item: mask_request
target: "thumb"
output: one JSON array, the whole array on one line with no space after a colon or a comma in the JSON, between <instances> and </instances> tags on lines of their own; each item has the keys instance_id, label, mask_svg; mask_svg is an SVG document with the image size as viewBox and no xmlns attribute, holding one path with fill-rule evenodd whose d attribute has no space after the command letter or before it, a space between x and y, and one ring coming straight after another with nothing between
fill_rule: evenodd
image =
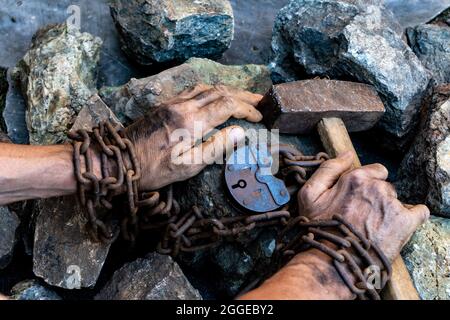
<instances>
[{"instance_id":1,"label":"thumb","mask_svg":"<svg viewBox=\"0 0 450 320\"><path fill-rule=\"evenodd\" d=\"M306 184L302 187L302 192L307 195L309 201L313 202L317 199L326 191L332 187L340 177L344 173L351 169L353 161L353 152L345 152L337 157L337 158L326 161L319 167Z\"/></svg>"},{"instance_id":2,"label":"thumb","mask_svg":"<svg viewBox=\"0 0 450 320\"><path fill-rule=\"evenodd\" d=\"M427 206L424 205L406 206L411 214L411 219L412 217L413 223L414 231L428 220L430 215L430 212Z\"/></svg>"}]
</instances>

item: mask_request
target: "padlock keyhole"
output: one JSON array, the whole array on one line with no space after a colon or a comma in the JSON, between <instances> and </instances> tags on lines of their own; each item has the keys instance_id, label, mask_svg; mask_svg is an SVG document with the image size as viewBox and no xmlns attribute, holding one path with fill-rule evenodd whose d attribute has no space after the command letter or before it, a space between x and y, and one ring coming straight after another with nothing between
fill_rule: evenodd
<instances>
[{"instance_id":1,"label":"padlock keyhole","mask_svg":"<svg viewBox=\"0 0 450 320\"><path fill-rule=\"evenodd\" d=\"M232 188L233 189L241 188L242 189L246 188L247 184L248 183L244 180L239 180L237 184L233 185Z\"/></svg>"}]
</instances>

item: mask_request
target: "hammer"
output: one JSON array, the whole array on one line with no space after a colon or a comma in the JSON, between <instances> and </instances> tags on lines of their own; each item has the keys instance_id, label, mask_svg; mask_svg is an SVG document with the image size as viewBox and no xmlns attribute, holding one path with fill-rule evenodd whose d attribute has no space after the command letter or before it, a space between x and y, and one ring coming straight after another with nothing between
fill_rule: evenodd
<instances>
[{"instance_id":1,"label":"hammer","mask_svg":"<svg viewBox=\"0 0 450 320\"><path fill-rule=\"evenodd\" d=\"M368 130L374 126L385 112L384 105L373 87L365 84L343 81L316 79L286 83L273 86L260 102L258 108L263 115L265 124L271 129L279 129L279 133L292 134L305 134L317 128L323 145L330 156L334 157L346 151L352 151L354 155L353 167L358 169L361 165L348 133ZM392 263L392 277L385 290L384 299L403 300L418 300L419 297L401 256Z\"/></svg>"}]
</instances>

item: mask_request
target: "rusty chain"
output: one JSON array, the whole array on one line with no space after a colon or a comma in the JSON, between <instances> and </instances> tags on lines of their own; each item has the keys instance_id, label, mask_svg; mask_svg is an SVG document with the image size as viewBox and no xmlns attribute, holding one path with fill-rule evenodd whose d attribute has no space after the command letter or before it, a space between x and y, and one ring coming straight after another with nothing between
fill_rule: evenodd
<instances>
[{"instance_id":1,"label":"rusty chain","mask_svg":"<svg viewBox=\"0 0 450 320\"><path fill-rule=\"evenodd\" d=\"M81 129L69 136L73 141L74 151L73 156L75 172L78 183L78 191L80 202L86 209L89 223L88 230L93 239L99 241L114 241L118 234L107 222L110 218L101 209L112 210L112 197L122 188L126 188L129 211L122 219L120 228L124 238L134 244L139 231L156 229L163 230L162 238L157 248L158 252L175 256L182 252L192 252L217 246L225 239L236 238L257 228L273 226L283 227L277 240L276 253L284 257L291 257L298 252L311 248L315 248L330 256L336 269L353 294L360 299L380 299L378 291L366 285L365 276L367 270L360 267L364 262L370 266L377 265L369 250L375 253L382 266L382 288L388 282L392 272L389 262L378 247L366 239L341 217L335 215L332 220L322 221L310 221L304 217L291 214L288 203L282 210L253 215L242 215L233 217L213 218L204 216L200 209L194 205L188 213L182 213L178 202L174 199L172 186L168 187L165 199L161 199L160 192L143 193L139 198L137 183L142 175L133 144L125 135L124 131L114 127L110 122L104 122L90 132ZM297 192L306 181L313 170L330 158L324 152L313 156L305 156L299 150L287 145L280 145L280 175L286 181L293 177L294 183L288 187L291 194ZM100 152L101 166L101 180L94 174L93 152ZM284 241L287 234L296 228L300 228L288 242ZM341 236L326 230L328 227L340 232ZM321 241L325 240L337 246L337 250ZM259 281L254 281L251 286L256 286ZM111 171L115 171L115 176L111 176ZM357 280L355 285L352 275Z\"/></svg>"},{"instance_id":2,"label":"rusty chain","mask_svg":"<svg viewBox=\"0 0 450 320\"><path fill-rule=\"evenodd\" d=\"M80 202L87 210L88 226L87 230L94 241L110 242L114 241L118 234L117 230L113 231L111 224L107 222L111 218L101 210L109 210L113 208L111 201L121 188L125 188L128 202L128 212L121 222L121 230L124 237L131 242L135 241L139 229L139 225L137 213L140 206L148 206L155 205L160 196L156 193L144 194L142 200L138 199L138 190L137 183L141 176L141 171L132 142L126 137L123 129L114 127L111 122L102 122L90 132L84 129L69 134L74 148L73 156L75 176L78 182L78 193ZM101 179L97 178L94 171L94 152L99 152L101 165ZM115 175L110 175L113 170Z\"/></svg>"},{"instance_id":3,"label":"rusty chain","mask_svg":"<svg viewBox=\"0 0 450 320\"><path fill-rule=\"evenodd\" d=\"M344 282L353 294L355 298L362 300L372 299L377 300L381 299L379 293L389 280L392 274L392 269L390 263L383 253L380 248L365 237L349 223L345 219L338 215L334 215L331 220L310 220L304 216L299 216L291 220L288 225L279 235L276 251L279 255L290 258L300 252L313 248L320 250L327 255L332 258L334 266ZM375 288L368 285L367 280L371 277L372 269L375 265L380 272L380 288ZM299 228L294 233L294 237L287 241L283 238L295 228Z\"/></svg>"},{"instance_id":4,"label":"rusty chain","mask_svg":"<svg viewBox=\"0 0 450 320\"><path fill-rule=\"evenodd\" d=\"M236 238L257 228L274 226L285 227L291 218L288 205L278 211L271 212L255 215L242 215L234 217L213 218L209 217L205 217L198 207L194 206L190 211L185 214L176 213L163 222L149 223L143 226L143 229L152 229L163 228L163 234L157 250L161 253L176 256L181 252L192 252L213 247L219 245L223 240ZM295 148L287 145L279 145L280 154L281 174L285 179L293 175L294 180L294 184L290 186L289 190L291 194L295 193L303 185L310 174L323 162L329 158L327 154L323 153L319 153L315 156L305 156Z\"/></svg>"}]
</instances>

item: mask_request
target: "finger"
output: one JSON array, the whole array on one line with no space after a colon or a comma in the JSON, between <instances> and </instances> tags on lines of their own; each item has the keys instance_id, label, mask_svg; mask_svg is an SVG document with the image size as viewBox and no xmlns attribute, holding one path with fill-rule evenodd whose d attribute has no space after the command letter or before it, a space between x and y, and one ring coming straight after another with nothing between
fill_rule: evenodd
<instances>
[{"instance_id":1,"label":"finger","mask_svg":"<svg viewBox=\"0 0 450 320\"><path fill-rule=\"evenodd\" d=\"M255 94L238 88L228 86L220 85L216 85L215 87L217 91L225 96L230 97L241 100L245 102L254 106L257 106L263 97L263 96L259 94Z\"/></svg>"},{"instance_id":2,"label":"finger","mask_svg":"<svg viewBox=\"0 0 450 320\"><path fill-rule=\"evenodd\" d=\"M409 212L413 214L411 216L414 222L414 230L418 228L420 226L427 221L430 215L430 212L427 206L423 205L416 205L409 208L408 207Z\"/></svg>"},{"instance_id":3,"label":"finger","mask_svg":"<svg viewBox=\"0 0 450 320\"><path fill-rule=\"evenodd\" d=\"M301 193L306 200L313 202L317 199L326 191L332 187L344 173L348 171L352 167L353 157L353 152L347 152L334 159L326 161L321 165L307 182L302 188Z\"/></svg>"},{"instance_id":4,"label":"finger","mask_svg":"<svg viewBox=\"0 0 450 320\"><path fill-rule=\"evenodd\" d=\"M229 97L223 97L218 100L205 107L200 110L198 116L200 120L206 123L207 130L214 128L222 124L232 117L239 119L245 119L251 122L258 122L262 120L262 116L260 112L253 106L242 101Z\"/></svg>"},{"instance_id":5,"label":"finger","mask_svg":"<svg viewBox=\"0 0 450 320\"><path fill-rule=\"evenodd\" d=\"M209 85L203 84L199 84L194 87L185 90L175 97L164 102L164 104L169 105L171 105L181 103L191 99L203 93L204 92L211 90L213 87Z\"/></svg>"},{"instance_id":6,"label":"finger","mask_svg":"<svg viewBox=\"0 0 450 320\"><path fill-rule=\"evenodd\" d=\"M389 174L387 168L381 164L375 163L376 164L372 164L361 167L353 170L352 173L357 175L360 174L365 177L374 179L383 180L383 181L387 179Z\"/></svg>"},{"instance_id":7,"label":"finger","mask_svg":"<svg viewBox=\"0 0 450 320\"><path fill-rule=\"evenodd\" d=\"M214 135L210 137L207 141L200 145L195 147L181 155L180 162L190 167L192 176L203 170L208 165L213 163L216 161L223 159L224 153L233 149L235 145L244 143L245 139L245 133L244 129L238 126L231 126L223 129Z\"/></svg>"},{"instance_id":8,"label":"finger","mask_svg":"<svg viewBox=\"0 0 450 320\"><path fill-rule=\"evenodd\" d=\"M194 97L193 98L189 103L192 107L198 108L202 108L206 106L223 97L223 95L214 88L212 88L208 90L201 93Z\"/></svg>"}]
</instances>

